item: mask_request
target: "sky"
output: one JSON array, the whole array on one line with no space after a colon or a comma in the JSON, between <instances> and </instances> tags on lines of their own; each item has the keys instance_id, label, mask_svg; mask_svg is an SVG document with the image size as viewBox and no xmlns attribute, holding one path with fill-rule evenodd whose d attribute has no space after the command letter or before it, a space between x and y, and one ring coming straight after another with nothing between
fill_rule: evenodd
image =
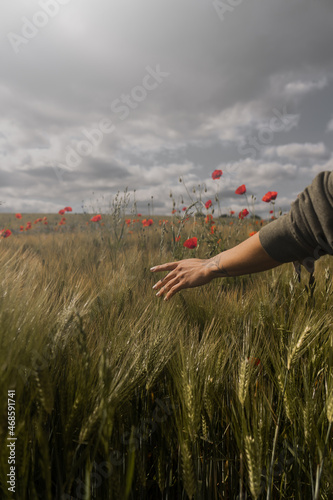
<instances>
[{"instance_id":1,"label":"sky","mask_svg":"<svg viewBox=\"0 0 333 500\"><path fill-rule=\"evenodd\" d=\"M140 212L147 213L149 203L153 203L155 214L168 214L172 210L170 191L180 208L190 203L182 178L190 193L205 186L204 201L218 194L223 212L245 208L245 200L234 192L239 185L246 184L248 197L256 196L256 214L267 214L267 205L260 200L267 191L278 191L276 207L288 212L291 203L319 172L333 169L333 2L329 0L142 0L46 0L32 1L17 0L1 6L0 83L0 212L53 213L70 204L75 212L105 210L118 191L129 190L132 200L134 193ZM219 181L212 180L211 173L219 168L224 172Z\"/></svg>"}]
</instances>

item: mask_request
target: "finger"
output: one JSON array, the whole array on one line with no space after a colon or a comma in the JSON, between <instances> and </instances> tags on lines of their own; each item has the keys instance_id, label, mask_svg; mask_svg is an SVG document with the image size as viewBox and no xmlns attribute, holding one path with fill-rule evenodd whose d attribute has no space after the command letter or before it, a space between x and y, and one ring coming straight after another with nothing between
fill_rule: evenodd
<instances>
[{"instance_id":1,"label":"finger","mask_svg":"<svg viewBox=\"0 0 333 500\"><path fill-rule=\"evenodd\" d=\"M172 287L166 295L164 299L166 301L168 301L170 299L178 292L183 288L183 284L181 282Z\"/></svg>"},{"instance_id":2,"label":"finger","mask_svg":"<svg viewBox=\"0 0 333 500\"><path fill-rule=\"evenodd\" d=\"M173 262L169 263L166 263L161 265L155 266L150 269L150 271L154 272L169 271L173 270L177 267L178 263L179 262Z\"/></svg>"},{"instance_id":3,"label":"finger","mask_svg":"<svg viewBox=\"0 0 333 500\"><path fill-rule=\"evenodd\" d=\"M156 283L153 287L153 289L157 289L169 282L169 281L175 277L174 274L174 272L171 272L168 274L163 278Z\"/></svg>"},{"instance_id":4,"label":"finger","mask_svg":"<svg viewBox=\"0 0 333 500\"><path fill-rule=\"evenodd\" d=\"M160 296L167 292L175 285L179 282L179 281L178 277L175 277L175 278L171 280L161 288L161 289L156 295L156 296Z\"/></svg>"}]
</instances>

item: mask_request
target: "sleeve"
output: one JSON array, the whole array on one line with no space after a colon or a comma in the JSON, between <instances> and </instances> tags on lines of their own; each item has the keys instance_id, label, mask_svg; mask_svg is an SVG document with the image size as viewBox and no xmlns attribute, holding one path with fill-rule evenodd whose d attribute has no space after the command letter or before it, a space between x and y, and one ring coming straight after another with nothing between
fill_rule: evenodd
<instances>
[{"instance_id":1,"label":"sleeve","mask_svg":"<svg viewBox=\"0 0 333 500\"><path fill-rule=\"evenodd\" d=\"M316 260L322 256L328 254L333 255L333 171L325 171L318 174L313 181L298 197L292 204L290 212L265 226L259 231L259 239L266 252L276 261L283 263L303 260L309 258Z\"/></svg>"}]
</instances>

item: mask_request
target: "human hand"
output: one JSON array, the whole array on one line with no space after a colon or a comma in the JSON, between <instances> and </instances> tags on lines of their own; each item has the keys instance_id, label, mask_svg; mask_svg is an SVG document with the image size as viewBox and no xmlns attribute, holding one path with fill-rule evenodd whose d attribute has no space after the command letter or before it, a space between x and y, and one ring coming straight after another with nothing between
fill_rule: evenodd
<instances>
[{"instance_id":1,"label":"human hand","mask_svg":"<svg viewBox=\"0 0 333 500\"><path fill-rule=\"evenodd\" d=\"M152 272L170 271L167 275L156 283L153 287L154 290L159 290L156 295L159 297L165 295L164 300L168 300L180 290L200 286L210 282L215 277L212 268L210 260L193 258L180 261L168 263L151 268Z\"/></svg>"}]
</instances>

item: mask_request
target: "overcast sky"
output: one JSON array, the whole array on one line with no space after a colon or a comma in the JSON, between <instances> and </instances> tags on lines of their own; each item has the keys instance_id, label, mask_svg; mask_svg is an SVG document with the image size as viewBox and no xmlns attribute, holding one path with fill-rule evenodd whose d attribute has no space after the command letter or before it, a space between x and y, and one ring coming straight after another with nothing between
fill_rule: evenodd
<instances>
[{"instance_id":1,"label":"overcast sky","mask_svg":"<svg viewBox=\"0 0 333 500\"><path fill-rule=\"evenodd\" d=\"M184 194L184 203L188 204L185 190L178 180L182 175L189 189L205 181L208 191L204 197L213 197L217 187L210 175L215 168L224 171L219 183L223 210L244 208L244 200L233 191L245 182L249 194L258 197L257 212L267 213L267 206L260 200L268 190L278 191L277 205L287 212L291 202L321 170L333 170L333 2L329 0L218 0L89 0L16 0L1 6L0 85L0 188L1 212L55 212L67 205L82 213L81 205L102 196L109 198L128 187L130 191L135 189L140 211L147 213L147 203L154 197L155 213L170 213L170 190L178 197Z\"/></svg>"}]
</instances>

